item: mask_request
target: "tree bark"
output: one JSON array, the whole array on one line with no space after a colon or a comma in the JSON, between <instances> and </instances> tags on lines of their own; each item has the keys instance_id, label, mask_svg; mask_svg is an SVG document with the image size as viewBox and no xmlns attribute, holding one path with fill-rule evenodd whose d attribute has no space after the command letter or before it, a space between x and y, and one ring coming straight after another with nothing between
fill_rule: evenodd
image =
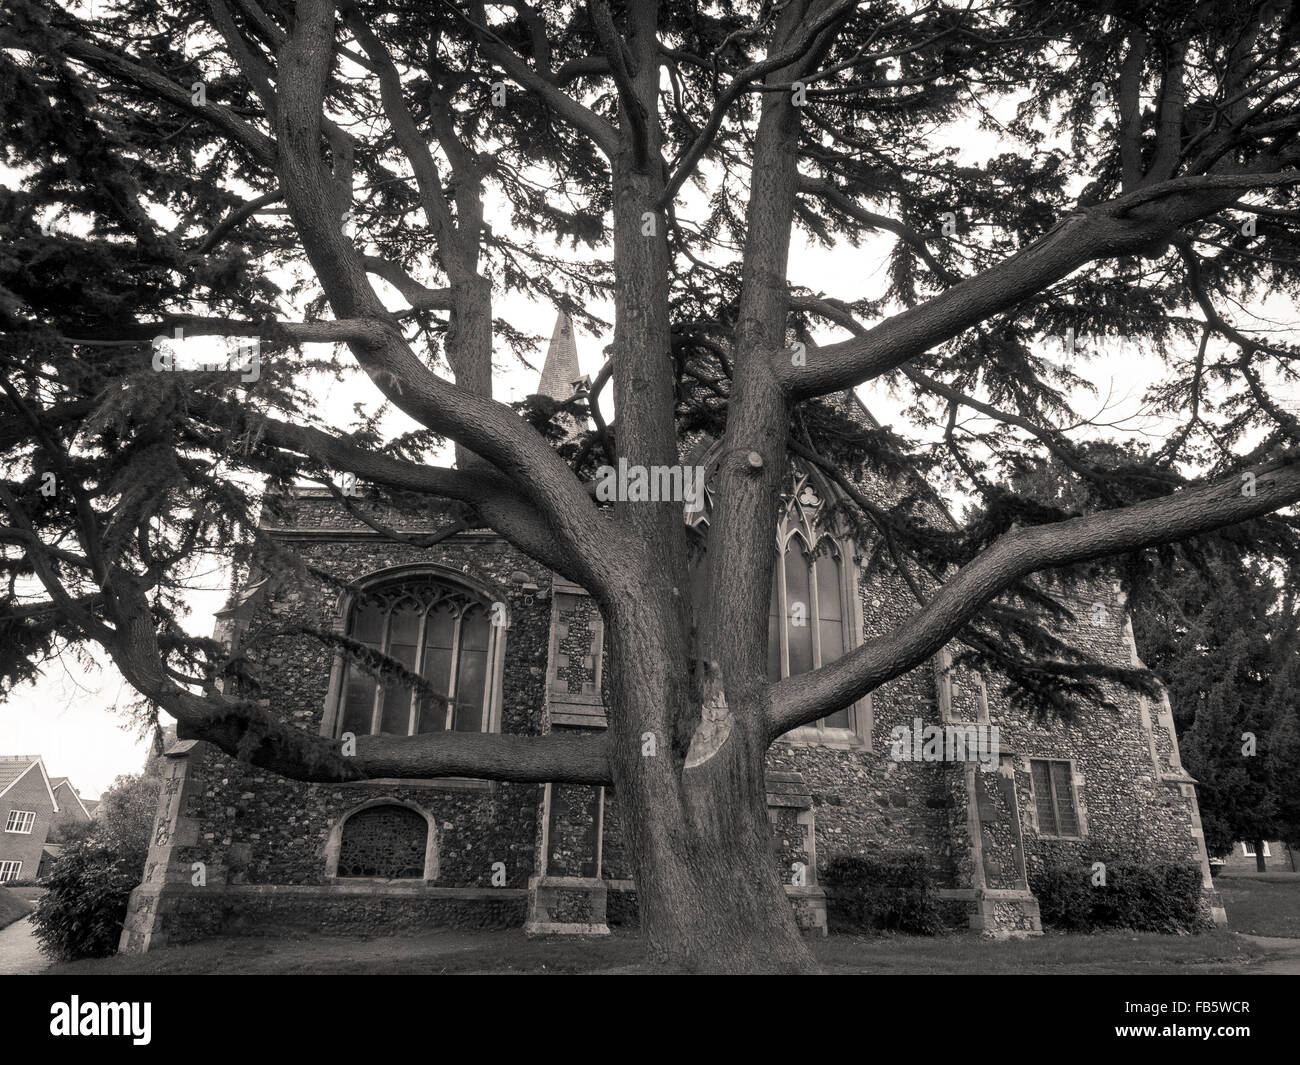
<instances>
[{"instance_id":1,"label":"tree bark","mask_svg":"<svg viewBox=\"0 0 1300 1065\"><path fill-rule=\"evenodd\" d=\"M1254 845L1257 869L1257 872L1262 873L1266 872L1266 865L1264 851L1264 840L1255 840Z\"/></svg>"},{"instance_id":2,"label":"tree bark","mask_svg":"<svg viewBox=\"0 0 1300 1065\"><path fill-rule=\"evenodd\" d=\"M816 963L800 933L777 867L765 797L763 716L761 707L727 707L717 671L690 670L685 636L673 609L656 609L643 588L610 610L610 713L608 753L634 873L642 926L651 962L674 970L740 973L816 971Z\"/></svg>"}]
</instances>

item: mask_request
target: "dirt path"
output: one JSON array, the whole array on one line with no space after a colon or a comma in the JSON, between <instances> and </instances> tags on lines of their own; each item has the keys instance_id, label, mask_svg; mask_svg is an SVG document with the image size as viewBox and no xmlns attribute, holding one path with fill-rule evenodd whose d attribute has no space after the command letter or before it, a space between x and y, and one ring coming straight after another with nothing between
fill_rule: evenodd
<instances>
[{"instance_id":1,"label":"dirt path","mask_svg":"<svg viewBox=\"0 0 1300 1065\"><path fill-rule=\"evenodd\" d=\"M21 975L42 973L52 963L39 952L31 918L23 918L0 930L0 975Z\"/></svg>"},{"instance_id":2,"label":"dirt path","mask_svg":"<svg viewBox=\"0 0 1300 1065\"><path fill-rule=\"evenodd\" d=\"M1269 958L1247 966L1241 971L1245 974L1270 975L1300 975L1300 939L1249 935L1243 934L1243 938L1247 939L1272 952Z\"/></svg>"}]
</instances>

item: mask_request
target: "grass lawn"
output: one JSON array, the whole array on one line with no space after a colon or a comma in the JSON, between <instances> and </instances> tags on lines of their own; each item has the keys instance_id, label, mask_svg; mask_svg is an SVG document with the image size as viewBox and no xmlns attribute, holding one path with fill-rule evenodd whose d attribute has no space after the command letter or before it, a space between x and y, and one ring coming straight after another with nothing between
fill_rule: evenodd
<instances>
[{"instance_id":1,"label":"grass lawn","mask_svg":"<svg viewBox=\"0 0 1300 1065\"><path fill-rule=\"evenodd\" d=\"M1291 938L1300 938L1300 876L1269 878L1237 878L1220 875L1214 883L1222 898L1228 915L1229 927L1234 931L1258 935Z\"/></svg>"},{"instance_id":2,"label":"grass lawn","mask_svg":"<svg viewBox=\"0 0 1300 1065\"><path fill-rule=\"evenodd\" d=\"M0 886L0 928L4 928L15 921L27 916L31 910L30 904L17 894L9 889Z\"/></svg>"},{"instance_id":3,"label":"grass lawn","mask_svg":"<svg viewBox=\"0 0 1300 1065\"><path fill-rule=\"evenodd\" d=\"M1230 931L1191 936L1170 936L1119 931L1088 936L1053 934L1023 940L994 941L971 935L928 937L836 935L811 944L827 973L936 974L1175 974L1240 972L1276 954L1236 933L1300 939L1300 879L1256 879L1221 877L1215 880L1229 915ZM528 939L518 930L474 933L449 931L376 938L311 935L271 937L225 937L133 955L55 965L48 971L63 974L206 974L634 973L647 972L638 935L622 931L608 937Z\"/></svg>"},{"instance_id":4,"label":"grass lawn","mask_svg":"<svg viewBox=\"0 0 1300 1065\"><path fill-rule=\"evenodd\" d=\"M221 974L632 973L651 972L642 962L640 939L632 933L590 938L526 939L520 930L466 934L452 931L388 938L329 937L221 938L134 955L59 964L48 971L57 974ZM813 950L828 973L949 974L1072 973L1117 974L1227 973L1268 955L1267 950L1228 932L1194 936L1166 936L1125 933L1088 936L1049 935L1028 940L998 942L964 935L935 938L835 936L813 943Z\"/></svg>"}]
</instances>

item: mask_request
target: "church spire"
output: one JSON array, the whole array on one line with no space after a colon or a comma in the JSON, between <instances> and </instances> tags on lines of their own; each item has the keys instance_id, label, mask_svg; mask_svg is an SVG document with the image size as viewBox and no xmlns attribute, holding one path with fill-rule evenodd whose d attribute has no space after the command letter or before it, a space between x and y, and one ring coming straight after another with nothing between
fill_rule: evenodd
<instances>
[{"instance_id":1,"label":"church spire","mask_svg":"<svg viewBox=\"0 0 1300 1065\"><path fill-rule=\"evenodd\" d=\"M587 383L580 370L576 350L576 344L572 320L566 312L559 311L539 382L537 393L555 400L568 400L578 390L580 383L584 389Z\"/></svg>"}]
</instances>

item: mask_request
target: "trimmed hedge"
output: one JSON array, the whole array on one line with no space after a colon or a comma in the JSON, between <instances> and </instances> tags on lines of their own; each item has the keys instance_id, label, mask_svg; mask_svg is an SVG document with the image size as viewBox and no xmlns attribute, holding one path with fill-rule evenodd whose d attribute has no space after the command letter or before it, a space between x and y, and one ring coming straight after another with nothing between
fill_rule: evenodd
<instances>
[{"instance_id":1,"label":"trimmed hedge","mask_svg":"<svg viewBox=\"0 0 1300 1065\"><path fill-rule=\"evenodd\" d=\"M1095 885L1092 864L1052 864L1029 877L1030 888L1038 900L1044 928L1087 933L1102 928L1127 928L1142 931L1173 933L1197 931L1202 921L1200 909L1201 871L1197 865L1168 863L1137 863L1130 861L1097 859L1105 864L1105 885Z\"/></svg>"},{"instance_id":2,"label":"trimmed hedge","mask_svg":"<svg viewBox=\"0 0 1300 1065\"><path fill-rule=\"evenodd\" d=\"M821 878L827 891L828 922L830 929L847 931L888 930L920 935L934 935L943 929L939 904L934 893L932 876L924 856L918 853L884 851L869 856L839 855L830 859Z\"/></svg>"}]
</instances>

